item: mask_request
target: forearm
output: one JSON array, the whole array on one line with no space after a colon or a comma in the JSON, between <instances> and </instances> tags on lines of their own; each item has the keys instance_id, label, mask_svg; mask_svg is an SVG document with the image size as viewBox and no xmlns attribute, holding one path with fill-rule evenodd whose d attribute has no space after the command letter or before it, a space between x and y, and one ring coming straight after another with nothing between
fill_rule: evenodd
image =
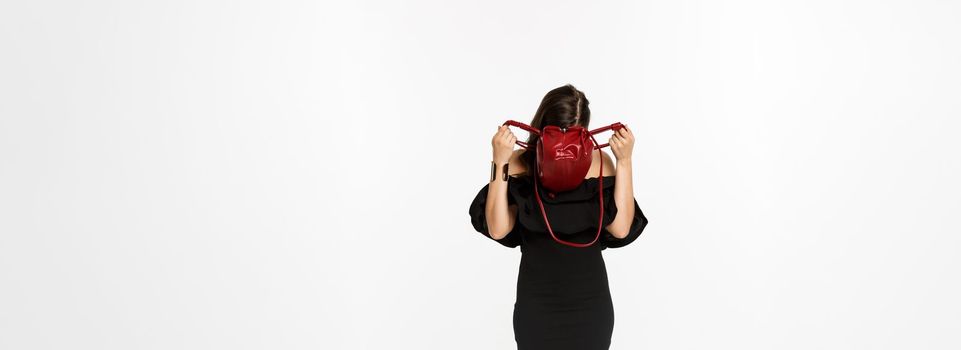
<instances>
[{"instance_id":1,"label":"forearm","mask_svg":"<svg viewBox=\"0 0 961 350\"><path fill-rule=\"evenodd\" d=\"M617 159L615 171L615 203L618 210L614 220L608 227L608 231L616 238L623 238L627 236L635 214L632 169L632 162L630 158L624 159Z\"/></svg>"},{"instance_id":2,"label":"forearm","mask_svg":"<svg viewBox=\"0 0 961 350\"><path fill-rule=\"evenodd\" d=\"M494 239L500 239L506 236L513 228L515 217L511 214L507 199L508 193L508 181L504 181L505 176L503 166L508 162L495 162L495 170L494 179L489 184L486 204L485 208L489 235Z\"/></svg>"}]
</instances>

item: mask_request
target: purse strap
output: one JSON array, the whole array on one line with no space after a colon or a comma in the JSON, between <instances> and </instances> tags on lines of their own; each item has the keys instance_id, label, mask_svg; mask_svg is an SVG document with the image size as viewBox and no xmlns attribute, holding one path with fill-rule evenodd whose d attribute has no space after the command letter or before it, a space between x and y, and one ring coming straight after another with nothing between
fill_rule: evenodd
<instances>
[{"instance_id":1,"label":"purse strap","mask_svg":"<svg viewBox=\"0 0 961 350\"><path fill-rule=\"evenodd\" d=\"M596 129L590 131L591 139L594 139L594 134L611 130L617 131L624 127L624 125L618 122L607 126L603 126ZM606 143L602 145L597 145L596 149L601 149L610 145ZM595 145L597 142L597 140L594 140Z\"/></svg>"},{"instance_id":2,"label":"purse strap","mask_svg":"<svg viewBox=\"0 0 961 350\"><path fill-rule=\"evenodd\" d=\"M512 120L507 120L503 125L513 126L518 127L525 130L532 134L540 136L540 130L537 129L527 124L522 123ZM528 148L528 144L518 139L514 142L526 149Z\"/></svg>"},{"instance_id":3,"label":"purse strap","mask_svg":"<svg viewBox=\"0 0 961 350\"><path fill-rule=\"evenodd\" d=\"M610 129L617 130L623 126L620 122L592 130L588 133L595 145L594 149L597 149L601 160L601 165L599 171L599 185L598 189L599 197L599 205L600 209L599 216L598 230L593 240L588 243L579 243L569 242L558 238L554 233L549 222L544 205L539 194L540 193L536 176L534 177L535 191L535 196L539 204L541 213L550 234L556 242L566 245L579 248L588 247L596 243L603 228L604 207L603 194L604 190L603 181L603 157L601 149L610 145L607 143L600 145L595 138L594 134L606 131ZM526 124L509 120L502 125L516 126L534 134L540 135L540 131ZM524 148L528 148L527 143L517 140L516 143Z\"/></svg>"},{"instance_id":4,"label":"purse strap","mask_svg":"<svg viewBox=\"0 0 961 350\"><path fill-rule=\"evenodd\" d=\"M523 129L528 132L539 136L541 134L539 130L527 124L526 124L512 120L507 120L503 125L514 126ZM616 131L623 127L623 123L617 122L610 125L605 126L589 131L589 134L592 135L609 130L613 130ZM601 144L597 144L595 139L595 149L599 149L610 145L607 143ZM527 143L516 139L515 143L527 149Z\"/></svg>"}]
</instances>

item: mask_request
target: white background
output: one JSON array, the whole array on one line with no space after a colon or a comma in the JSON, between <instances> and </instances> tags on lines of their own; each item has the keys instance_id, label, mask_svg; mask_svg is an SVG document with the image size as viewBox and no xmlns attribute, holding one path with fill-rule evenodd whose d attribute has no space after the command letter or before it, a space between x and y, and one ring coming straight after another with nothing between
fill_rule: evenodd
<instances>
[{"instance_id":1,"label":"white background","mask_svg":"<svg viewBox=\"0 0 961 350\"><path fill-rule=\"evenodd\" d=\"M605 252L616 313L613 349L961 349L961 222L961 142L958 137L961 113L961 3L949 1L731 1L593 2L577 1L256 2L184 1L6 1L0 12L0 349L508 349L514 346L511 320L520 250L504 248L472 230L466 208L489 177L490 137L507 118L529 123L542 96L567 82L585 91L591 103L593 128L621 121L636 131L633 187L650 224L634 244Z\"/></svg>"}]
</instances>

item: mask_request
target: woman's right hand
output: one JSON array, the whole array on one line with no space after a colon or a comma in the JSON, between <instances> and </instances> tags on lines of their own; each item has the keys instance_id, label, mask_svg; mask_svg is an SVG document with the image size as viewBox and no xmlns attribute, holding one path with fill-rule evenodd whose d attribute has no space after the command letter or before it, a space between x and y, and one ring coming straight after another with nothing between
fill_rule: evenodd
<instances>
[{"instance_id":1,"label":"woman's right hand","mask_svg":"<svg viewBox=\"0 0 961 350\"><path fill-rule=\"evenodd\" d=\"M509 162L514 149L514 145L517 139L516 138L507 125L501 125L492 139L493 157L493 161L500 164Z\"/></svg>"}]
</instances>

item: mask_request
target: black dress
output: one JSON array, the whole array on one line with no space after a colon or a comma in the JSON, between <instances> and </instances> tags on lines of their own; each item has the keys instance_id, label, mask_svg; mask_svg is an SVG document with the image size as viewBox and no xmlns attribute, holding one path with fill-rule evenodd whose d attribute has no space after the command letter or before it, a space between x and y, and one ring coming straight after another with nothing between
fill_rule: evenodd
<instances>
[{"instance_id":1,"label":"black dress","mask_svg":"<svg viewBox=\"0 0 961 350\"><path fill-rule=\"evenodd\" d=\"M569 349L609 349L614 322L614 313L605 264L601 253L603 249L622 247L634 241L641 233L648 222L635 200L635 214L627 237L619 240L603 229L596 244L585 248L572 247L556 242L549 234L534 193L533 183L527 175L508 178L508 203L518 205L516 222L512 231L497 242L506 247L521 247L522 256L519 268L513 318L514 335L519 350L544 349L556 350ZM586 178L577 189L554 194L540 186L540 195L552 229L559 239L576 243L590 242L597 233L599 209L598 196L599 178ZM485 217L485 208L489 183L477 193L469 208L472 224L477 231L490 238ZM603 227L614 221L617 210L614 198L615 176L603 176L604 196L604 210Z\"/></svg>"}]
</instances>

